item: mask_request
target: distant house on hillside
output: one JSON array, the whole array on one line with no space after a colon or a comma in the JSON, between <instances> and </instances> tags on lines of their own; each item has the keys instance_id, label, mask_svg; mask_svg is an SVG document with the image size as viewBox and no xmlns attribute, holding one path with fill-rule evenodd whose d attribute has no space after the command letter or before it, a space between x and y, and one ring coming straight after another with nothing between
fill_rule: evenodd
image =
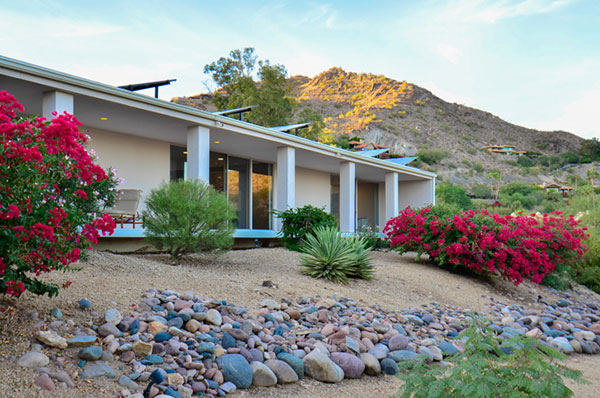
<instances>
[{"instance_id":1,"label":"distant house on hillside","mask_svg":"<svg viewBox=\"0 0 600 398\"><path fill-rule=\"evenodd\" d=\"M12 93L25 107L24 117L39 115L51 119L53 112L73 114L82 124L81 129L91 137L89 148L95 150L101 167L114 167L125 181L120 188L141 190L140 211L144 206L144 199L163 182L180 178L202 179L226 195L237 210L235 238L265 239L278 237L282 222L273 215L273 210L285 210L310 204L337 215L341 232L355 232L358 224L380 229L405 206L420 207L435 203L435 174L405 165L411 158L385 159L369 156L368 151L349 151L286 133L302 126L296 125L268 128L229 117L226 113L246 111L241 109L218 112L210 112L171 102L20 61L0 56L0 89ZM106 240L129 242L144 236L143 228L131 229L126 225ZM385 147L371 143L357 143L361 149L390 150Z\"/></svg>"},{"instance_id":2,"label":"distant house on hillside","mask_svg":"<svg viewBox=\"0 0 600 398\"><path fill-rule=\"evenodd\" d=\"M548 184L539 185L539 187L543 189L547 192L556 192L560 193L563 197L568 196L571 192L572 194L573 188L571 187L566 185L562 185L555 183L546 183Z\"/></svg>"},{"instance_id":3,"label":"distant house on hillside","mask_svg":"<svg viewBox=\"0 0 600 398\"><path fill-rule=\"evenodd\" d=\"M523 155L527 153L526 151L517 151L514 146L506 145L492 145L490 146L486 146L482 148L487 150L492 153L496 153L510 155L515 155L519 156Z\"/></svg>"},{"instance_id":4,"label":"distant house on hillside","mask_svg":"<svg viewBox=\"0 0 600 398\"><path fill-rule=\"evenodd\" d=\"M350 149L357 150L365 150L372 149L370 150L385 149L389 149L389 147L377 144L373 142L351 141L349 143Z\"/></svg>"}]
</instances>

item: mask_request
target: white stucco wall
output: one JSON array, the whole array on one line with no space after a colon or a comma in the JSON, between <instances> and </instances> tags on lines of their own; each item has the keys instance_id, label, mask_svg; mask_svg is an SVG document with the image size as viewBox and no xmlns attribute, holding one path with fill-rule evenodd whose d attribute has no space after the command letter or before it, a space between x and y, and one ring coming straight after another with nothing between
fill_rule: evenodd
<instances>
[{"instance_id":1,"label":"white stucco wall","mask_svg":"<svg viewBox=\"0 0 600 398\"><path fill-rule=\"evenodd\" d=\"M435 184L434 180L424 180L422 181L408 181L399 183L399 209L400 211L408 206L415 207L423 207L432 204L434 199L434 188Z\"/></svg>"},{"instance_id":2,"label":"white stucco wall","mask_svg":"<svg viewBox=\"0 0 600 398\"><path fill-rule=\"evenodd\" d=\"M139 209L140 213L144 206L144 200L151 190L159 186L161 182L170 180L170 143L96 130L89 130L84 128L91 139L88 146L97 153L99 163L103 168L114 167L117 171L117 175L125 180L118 188L140 189L143 191Z\"/></svg>"},{"instance_id":3,"label":"white stucco wall","mask_svg":"<svg viewBox=\"0 0 600 398\"><path fill-rule=\"evenodd\" d=\"M385 225L388 220L386 220L385 197L385 183L378 183L378 199L379 203L378 210L378 217L379 231L382 232Z\"/></svg>"},{"instance_id":4,"label":"white stucco wall","mask_svg":"<svg viewBox=\"0 0 600 398\"><path fill-rule=\"evenodd\" d=\"M325 211L330 212L331 188L331 178L329 173L326 173L312 170L296 167L296 194L295 203L296 207L301 207L309 204L316 207L324 207Z\"/></svg>"}]
</instances>

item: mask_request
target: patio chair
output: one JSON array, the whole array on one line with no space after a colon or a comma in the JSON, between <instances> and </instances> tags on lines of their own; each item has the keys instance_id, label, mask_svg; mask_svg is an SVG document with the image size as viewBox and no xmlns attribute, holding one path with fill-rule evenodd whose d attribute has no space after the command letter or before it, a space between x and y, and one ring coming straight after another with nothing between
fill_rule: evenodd
<instances>
[{"instance_id":1,"label":"patio chair","mask_svg":"<svg viewBox=\"0 0 600 398\"><path fill-rule=\"evenodd\" d=\"M117 197L114 206L105 209L105 213L109 214L122 229L125 224L131 224L135 230L136 221L141 222L140 217L137 211L141 197L142 190L136 189L119 189Z\"/></svg>"}]
</instances>

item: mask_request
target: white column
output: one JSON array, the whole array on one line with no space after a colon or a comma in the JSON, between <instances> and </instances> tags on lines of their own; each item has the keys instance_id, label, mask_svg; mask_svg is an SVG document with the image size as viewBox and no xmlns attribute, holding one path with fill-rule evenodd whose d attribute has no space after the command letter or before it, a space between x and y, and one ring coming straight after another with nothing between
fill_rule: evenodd
<instances>
[{"instance_id":1,"label":"white column","mask_svg":"<svg viewBox=\"0 0 600 398\"><path fill-rule=\"evenodd\" d=\"M355 168L355 164L351 162L343 162L340 167L340 205L339 209L340 213L340 228L341 232L355 233L356 217L356 189Z\"/></svg>"},{"instance_id":2,"label":"white column","mask_svg":"<svg viewBox=\"0 0 600 398\"><path fill-rule=\"evenodd\" d=\"M385 216L386 222L391 218L397 216L399 211L398 173L394 172L388 172L385 176Z\"/></svg>"},{"instance_id":3,"label":"white column","mask_svg":"<svg viewBox=\"0 0 600 398\"><path fill-rule=\"evenodd\" d=\"M291 147L278 147L277 152L276 197L275 210L284 211L295 207L295 149ZM274 227L277 231L281 230L281 219L276 217L275 220Z\"/></svg>"},{"instance_id":4,"label":"white column","mask_svg":"<svg viewBox=\"0 0 600 398\"><path fill-rule=\"evenodd\" d=\"M42 109L42 116L49 120L55 117L52 113L55 112L60 115L65 111L72 115L74 114L74 100L73 95L62 92L56 91L52 91L50 92L46 92L43 94Z\"/></svg>"},{"instance_id":5,"label":"white column","mask_svg":"<svg viewBox=\"0 0 600 398\"><path fill-rule=\"evenodd\" d=\"M210 160L210 131L207 127L199 126L189 126L187 133L187 179L200 179L208 183L209 182Z\"/></svg>"}]
</instances>

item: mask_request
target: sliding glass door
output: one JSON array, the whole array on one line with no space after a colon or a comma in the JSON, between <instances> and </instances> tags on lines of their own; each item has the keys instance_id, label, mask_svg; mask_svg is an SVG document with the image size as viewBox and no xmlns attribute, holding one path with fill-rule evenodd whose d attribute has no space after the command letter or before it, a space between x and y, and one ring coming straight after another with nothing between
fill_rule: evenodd
<instances>
[{"instance_id":1,"label":"sliding glass door","mask_svg":"<svg viewBox=\"0 0 600 398\"><path fill-rule=\"evenodd\" d=\"M250 183L249 179L250 173L250 161L247 159L238 158L230 156L228 158L228 195L230 203L237 209L237 229L249 229L249 201Z\"/></svg>"},{"instance_id":2,"label":"sliding glass door","mask_svg":"<svg viewBox=\"0 0 600 398\"><path fill-rule=\"evenodd\" d=\"M267 163L258 162L254 161L252 165L252 229L271 229L272 227L271 223L272 197L273 182L272 169L272 165Z\"/></svg>"}]
</instances>

